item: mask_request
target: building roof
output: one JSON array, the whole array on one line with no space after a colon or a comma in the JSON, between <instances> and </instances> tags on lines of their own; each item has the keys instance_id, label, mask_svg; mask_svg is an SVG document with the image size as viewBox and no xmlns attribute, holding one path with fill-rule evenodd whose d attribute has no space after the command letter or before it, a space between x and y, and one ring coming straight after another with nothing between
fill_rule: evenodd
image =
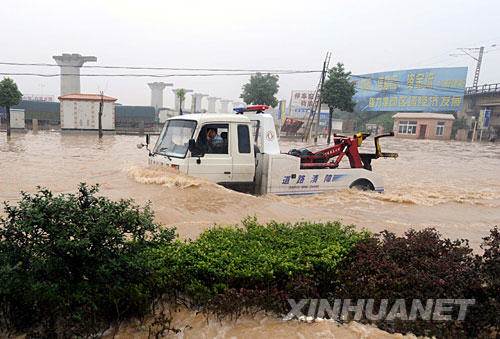
<instances>
[{"instance_id":1,"label":"building roof","mask_svg":"<svg viewBox=\"0 0 500 339\"><path fill-rule=\"evenodd\" d=\"M449 120L455 120L454 116L452 114L438 113L417 112L403 113L400 113L402 112L396 114L392 117L395 119L430 119Z\"/></svg>"},{"instance_id":2,"label":"building roof","mask_svg":"<svg viewBox=\"0 0 500 339\"><path fill-rule=\"evenodd\" d=\"M70 94L58 97L59 100L76 100L95 101L100 101L101 99L101 95L97 94L82 94L76 93L74 94ZM103 96L103 100L106 101L113 102L117 100L118 99L107 96Z\"/></svg>"}]
</instances>

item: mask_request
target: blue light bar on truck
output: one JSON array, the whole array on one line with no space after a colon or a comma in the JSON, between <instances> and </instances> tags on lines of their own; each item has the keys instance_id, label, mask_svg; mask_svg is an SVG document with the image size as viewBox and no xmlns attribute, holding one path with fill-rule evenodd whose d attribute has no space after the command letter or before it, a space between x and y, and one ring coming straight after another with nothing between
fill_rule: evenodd
<instances>
[{"instance_id":1,"label":"blue light bar on truck","mask_svg":"<svg viewBox=\"0 0 500 339\"><path fill-rule=\"evenodd\" d=\"M245 112L254 112L252 111L258 112L262 112L267 109L269 109L269 106L265 105L256 105L254 106L241 107L233 108L233 109L237 114L241 114Z\"/></svg>"}]
</instances>

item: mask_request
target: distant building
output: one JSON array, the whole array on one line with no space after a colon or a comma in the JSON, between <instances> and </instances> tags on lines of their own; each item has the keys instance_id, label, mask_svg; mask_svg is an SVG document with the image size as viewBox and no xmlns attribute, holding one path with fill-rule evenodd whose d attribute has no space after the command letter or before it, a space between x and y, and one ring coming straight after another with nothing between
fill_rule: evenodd
<instances>
[{"instance_id":1,"label":"distant building","mask_svg":"<svg viewBox=\"0 0 500 339\"><path fill-rule=\"evenodd\" d=\"M24 94L23 92L22 100L25 101L36 101L51 102L55 102L54 97L53 95L33 94Z\"/></svg>"},{"instance_id":2,"label":"distant building","mask_svg":"<svg viewBox=\"0 0 500 339\"><path fill-rule=\"evenodd\" d=\"M366 132L373 134L383 134L384 132L384 128L382 125L370 123L365 124L365 128Z\"/></svg>"},{"instance_id":3,"label":"distant building","mask_svg":"<svg viewBox=\"0 0 500 339\"><path fill-rule=\"evenodd\" d=\"M179 115L179 112L169 108L162 108L158 109L158 122L163 123L169 118L173 117L174 116Z\"/></svg>"},{"instance_id":4,"label":"distant building","mask_svg":"<svg viewBox=\"0 0 500 339\"><path fill-rule=\"evenodd\" d=\"M98 124L99 104L101 100L101 95L95 94L67 94L59 97L60 103L60 108L61 130L98 130ZM105 131L115 131L115 102L117 99L110 97L104 95L103 100L102 129Z\"/></svg>"},{"instance_id":5,"label":"distant building","mask_svg":"<svg viewBox=\"0 0 500 339\"><path fill-rule=\"evenodd\" d=\"M479 116L481 110L490 110L489 128L483 130L484 135L483 140L487 139L488 135L500 134L500 83L494 84L486 84L473 87L467 87L465 91L464 101L462 109L457 112L457 118L465 118L467 121L467 125L472 129ZM476 131L476 135L478 135L480 131ZM470 139L471 135L468 136Z\"/></svg>"},{"instance_id":6,"label":"distant building","mask_svg":"<svg viewBox=\"0 0 500 339\"><path fill-rule=\"evenodd\" d=\"M136 123L140 121L147 123L154 123L156 120L156 112L155 107L151 106L136 106L116 105L115 109L116 113L115 117L117 125L123 125Z\"/></svg>"},{"instance_id":7,"label":"distant building","mask_svg":"<svg viewBox=\"0 0 500 339\"><path fill-rule=\"evenodd\" d=\"M39 124L49 124L58 125L60 121L60 103L58 102L32 101L28 100L23 100L20 104L13 107L14 108L23 109L25 112L25 120L31 122L32 119L38 119Z\"/></svg>"},{"instance_id":8,"label":"distant building","mask_svg":"<svg viewBox=\"0 0 500 339\"><path fill-rule=\"evenodd\" d=\"M452 114L434 113L398 113L393 116L394 122L394 133L396 137L415 139L426 139L449 140L451 137L452 126L455 119Z\"/></svg>"}]
</instances>

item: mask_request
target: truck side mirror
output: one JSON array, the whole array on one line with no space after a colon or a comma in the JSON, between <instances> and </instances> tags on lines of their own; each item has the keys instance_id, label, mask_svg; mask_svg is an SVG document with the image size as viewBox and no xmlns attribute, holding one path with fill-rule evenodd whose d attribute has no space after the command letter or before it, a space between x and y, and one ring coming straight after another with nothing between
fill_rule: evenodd
<instances>
[{"instance_id":1,"label":"truck side mirror","mask_svg":"<svg viewBox=\"0 0 500 339\"><path fill-rule=\"evenodd\" d=\"M188 143L188 149L193 157L197 157L199 158L204 156L204 152L203 147L196 143L194 139L190 139Z\"/></svg>"},{"instance_id":2,"label":"truck side mirror","mask_svg":"<svg viewBox=\"0 0 500 339\"><path fill-rule=\"evenodd\" d=\"M152 154L151 150L149 149L150 135L148 134L146 134L146 144L141 144L143 143L137 144L137 148L140 149L144 148L145 146L148 151L150 157Z\"/></svg>"}]
</instances>

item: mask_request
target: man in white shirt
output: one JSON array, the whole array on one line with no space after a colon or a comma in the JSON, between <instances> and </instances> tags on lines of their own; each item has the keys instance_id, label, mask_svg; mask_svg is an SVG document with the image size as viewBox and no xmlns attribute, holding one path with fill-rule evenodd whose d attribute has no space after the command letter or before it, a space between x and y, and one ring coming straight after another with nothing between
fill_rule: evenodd
<instances>
[{"instance_id":1,"label":"man in white shirt","mask_svg":"<svg viewBox=\"0 0 500 339\"><path fill-rule=\"evenodd\" d=\"M221 136L217 134L217 129L213 128L209 128L207 131L207 141L220 140L222 140L222 138Z\"/></svg>"}]
</instances>

